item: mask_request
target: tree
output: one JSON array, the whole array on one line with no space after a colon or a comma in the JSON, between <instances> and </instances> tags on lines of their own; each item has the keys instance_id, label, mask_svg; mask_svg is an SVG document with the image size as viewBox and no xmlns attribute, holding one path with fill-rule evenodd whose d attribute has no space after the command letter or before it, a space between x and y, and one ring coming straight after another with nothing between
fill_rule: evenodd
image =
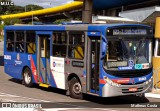
<instances>
[{"instance_id":1,"label":"tree","mask_svg":"<svg viewBox=\"0 0 160 111\"><path fill-rule=\"evenodd\" d=\"M71 20L69 19L58 19L52 23L55 24L61 24L63 22L69 22Z\"/></svg>"},{"instance_id":2,"label":"tree","mask_svg":"<svg viewBox=\"0 0 160 111\"><path fill-rule=\"evenodd\" d=\"M11 14L24 12L25 10L25 8L21 6L10 6L8 9L8 13Z\"/></svg>"},{"instance_id":3,"label":"tree","mask_svg":"<svg viewBox=\"0 0 160 111\"><path fill-rule=\"evenodd\" d=\"M19 19L15 18L7 18L2 21L4 21L4 25L13 25L17 23L18 24L22 23L23 22Z\"/></svg>"},{"instance_id":4,"label":"tree","mask_svg":"<svg viewBox=\"0 0 160 111\"><path fill-rule=\"evenodd\" d=\"M26 5L26 11L30 11L43 9L43 7L37 5L29 4L30 5Z\"/></svg>"},{"instance_id":5,"label":"tree","mask_svg":"<svg viewBox=\"0 0 160 111\"><path fill-rule=\"evenodd\" d=\"M44 8L42 7L37 5L29 4L30 5L26 5L25 7L13 5L0 5L0 15L13 14L18 13L25 12L25 8L27 11L39 10ZM0 0L0 2L11 2L11 0Z\"/></svg>"},{"instance_id":6,"label":"tree","mask_svg":"<svg viewBox=\"0 0 160 111\"><path fill-rule=\"evenodd\" d=\"M0 5L0 16L2 13L2 15L6 14L10 6L4 5ZM0 2L11 2L11 0L0 0Z\"/></svg>"}]
</instances>

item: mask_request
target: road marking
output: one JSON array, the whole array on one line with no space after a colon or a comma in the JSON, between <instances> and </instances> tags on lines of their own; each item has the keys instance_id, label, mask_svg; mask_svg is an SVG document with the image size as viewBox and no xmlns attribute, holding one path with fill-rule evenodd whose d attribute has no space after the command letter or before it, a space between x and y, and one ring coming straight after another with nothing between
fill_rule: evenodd
<instances>
[{"instance_id":1,"label":"road marking","mask_svg":"<svg viewBox=\"0 0 160 111\"><path fill-rule=\"evenodd\" d=\"M8 99L2 99L1 103L2 102L16 102L16 101Z\"/></svg>"},{"instance_id":2,"label":"road marking","mask_svg":"<svg viewBox=\"0 0 160 111\"><path fill-rule=\"evenodd\" d=\"M115 110L109 109L95 108L51 108L49 109L42 109L42 111L59 111L64 110L62 111L68 110L66 111L72 110L70 111L75 110L84 110L84 111L89 109L90 110L95 110L99 111L97 110L110 111L117 111ZM34 111L36 111L35 109ZM37 111L38 111L38 110L37 109Z\"/></svg>"},{"instance_id":3,"label":"road marking","mask_svg":"<svg viewBox=\"0 0 160 111\"><path fill-rule=\"evenodd\" d=\"M107 109L103 108L105 109L97 108L87 107L85 106L77 105L62 103L54 103L57 104L66 105L75 107L79 107L77 108L57 108L47 109L44 111L56 111L66 109L64 110L71 109L86 109L90 108L99 110L108 111L115 111L117 110ZM57 102L55 101L50 101L39 99L32 98L28 97L20 96L11 94L0 92L0 94L3 94L1 95L0 96L7 96L20 98L34 100L40 102ZM3 99L3 100L11 102L19 102L17 101L7 99Z\"/></svg>"},{"instance_id":4,"label":"road marking","mask_svg":"<svg viewBox=\"0 0 160 111\"><path fill-rule=\"evenodd\" d=\"M38 99L28 97L20 96L15 95L6 93L0 92L0 94L12 97L14 97L26 99L34 100L40 102L53 102L51 101L50 101Z\"/></svg>"},{"instance_id":5,"label":"road marking","mask_svg":"<svg viewBox=\"0 0 160 111\"><path fill-rule=\"evenodd\" d=\"M103 108L105 109L99 108L93 108L99 110L111 111L116 111L118 110L107 109Z\"/></svg>"},{"instance_id":6,"label":"road marking","mask_svg":"<svg viewBox=\"0 0 160 111\"><path fill-rule=\"evenodd\" d=\"M1 94L5 96L6 95L7 96L20 98L34 100L40 102L57 102L55 101L50 101L38 99L28 97L20 96L15 95L1 92L0 93ZM85 106L76 105L63 103L54 103L57 104L66 105L74 107L81 107L85 108ZM88 108L87 106L86 108Z\"/></svg>"},{"instance_id":7,"label":"road marking","mask_svg":"<svg viewBox=\"0 0 160 111\"><path fill-rule=\"evenodd\" d=\"M34 111L34 109L32 108L22 108L24 109L18 108L0 108L0 111Z\"/></svg>"}]
</instances>

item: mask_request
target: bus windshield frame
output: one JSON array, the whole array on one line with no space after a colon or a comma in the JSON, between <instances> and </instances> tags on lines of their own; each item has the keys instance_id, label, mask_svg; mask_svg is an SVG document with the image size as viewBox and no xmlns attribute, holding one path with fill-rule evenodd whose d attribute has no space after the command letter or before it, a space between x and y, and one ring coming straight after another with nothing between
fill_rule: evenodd
<instances>
[{"instance_id":1,"label":"bus windshield frame","mask_svg":"<svg viewBox=\"0 0 160 111\"><path fill-rule=\"evenodd\" d=\"M150 34L150 29L140 28L129 28L123 29L120 27L121 28L107 30L107 39L108 44L106 50L107 48L107 53L103 63L104 69L109 70L113 70L111 71L118 70L135 70L148 69L152 67L151 61L152 55L152 37Z\"/></svg>"}]
</instances>

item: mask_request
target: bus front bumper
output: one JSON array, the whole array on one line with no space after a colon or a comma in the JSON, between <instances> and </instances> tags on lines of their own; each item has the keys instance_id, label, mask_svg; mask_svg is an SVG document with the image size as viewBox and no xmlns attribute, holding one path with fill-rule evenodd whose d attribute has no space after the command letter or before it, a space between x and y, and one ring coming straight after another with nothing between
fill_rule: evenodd
<instances>
[{"instance_id":1,"label":"bus front bumper","mask_svg":"<svg viewBox=\"0 0 160 111\"><path fill-rule=\"evenodd\" d=\"M102 97L111 97L118 96L129 95L133 95L137 94L136 95L145 93L150 92L151 92L153 84L153 80L152 78L150 82L148 82L148 84L145 82L141 84L131 85L120 85L119 87L115 86L113 86L107 83L103 86L102 91ZM129 91L130 88L137 88L137 91Z\"/></svg>"}]
</instances>

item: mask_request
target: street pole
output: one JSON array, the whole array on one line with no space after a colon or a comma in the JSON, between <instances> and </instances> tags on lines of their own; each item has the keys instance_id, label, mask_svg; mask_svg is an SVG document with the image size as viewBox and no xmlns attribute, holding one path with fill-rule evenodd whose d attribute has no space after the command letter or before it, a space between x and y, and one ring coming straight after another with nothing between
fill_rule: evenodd
<instances>
[{"instance_id":1,"label":"street pole","mask_svg":"<svg viewBox=\"0 0 160 111\"><path fill-rule=\"evenodd\" d=\"M33 24L33 8L31 6L32 18L32 26Z\"/></svg>"},{"instance_id":2,"label":"street pole","mask_svg":"<svg viewBox=\"0 0 160 111\"><path fill-rule=\"evenodd\" d=\"M32 13L32 26L33 24L33 11Z\"/></svg>"},{"instance_id":3,"label":"street pole","mask_svg":"<svg viewBox=\"0 0 160 111\"><path fill-rule=\"evenodd\" d=\"M25 6L25 13L26 11L26 4Z\"/></svg>"},{"instance_id":4,"label":"street pole","mask_svg":"<svg viewBox=\"0 0 160 111\"><path fill-rule=\"evenodd\" d=\"M91 23L92 23L92 11L93 7L92 9L93 5L93 0L84 0L83 3L84 1L83 7L82 18L82 22Z\"/></svg>"}]
</instances>

